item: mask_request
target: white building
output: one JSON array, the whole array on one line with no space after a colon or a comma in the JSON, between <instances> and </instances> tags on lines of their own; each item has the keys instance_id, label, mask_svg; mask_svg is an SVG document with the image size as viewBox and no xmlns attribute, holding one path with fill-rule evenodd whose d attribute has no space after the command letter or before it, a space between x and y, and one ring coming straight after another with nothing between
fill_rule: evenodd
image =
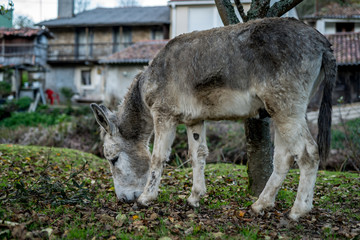
<instances>
[{"instance_id":1,"label":"white building","mask_svg":"<svg viewBox=\"0 0 360 240\"><path fill-rule=\"evenodd\" d=\"M171 8L170 13L171 14L170 19L171 23L170 30L170 37L173 38L183 33L186 33L198 30L204 30L223 26L223 24L218 13L214 0L170 0L168 4ZM250 8L251 0L241 0L246 13ZM283 16L289 17L293 17L298 18L294 8L287 13ZM235 12L240 20L242 20L237 10L235 8ZM274 2L278 2L276 0L271 0L271 6Z\"/></svg>"}]
</instances>

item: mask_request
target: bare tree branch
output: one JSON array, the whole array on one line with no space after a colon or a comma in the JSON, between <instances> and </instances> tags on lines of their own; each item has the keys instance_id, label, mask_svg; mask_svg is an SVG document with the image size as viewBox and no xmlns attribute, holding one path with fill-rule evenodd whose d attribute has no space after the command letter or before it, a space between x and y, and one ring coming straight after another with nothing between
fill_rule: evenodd
<instances>
[{"instance_id":1,"label":"bare tree branch","mask_svg":"<svg viewBox=\"0 0 360 240\"><path fill-rule=\"evenodd\" d=\"M243 22L247 22L248 20L248 18L246 14L245 13L242 3L241 4L240 0L236 0L234 1L238 11L243 21Z\"/></svg>"},{"instance_id":2,"label":"bare tree branch","mask_svg":"<svg viewBox=\"0 0 360 240\"><path fill-rule=\"evenodd\" d=\"M251 4L251 5L250 9L247 14L248 20L266 17L270 7L270 0L253 0Z\"/></svg>"},{"instance_id":3,"label":"bare tree branch","mask_svg":"<svg viewBox=\"0 0 360 240\"><path fill-rule=\"evenodd\" d=\"M135 7L140 5L138 0L118 0L120 8L121 7Z\"/></svg>"},{"instance_id":4,"label":"bare tree branch","mask_svg":"<svg viewBox=\"0 0 360 240\"><path fill-rule=\"evenodd\" d=\"M240 22L238 18L236 17L234 9L230 1L231 0L215 0L216 5L220 16L222 21L224 24L225 25L235 24Z\"/></svg>"},{"instance_id":5,"label":"bare tree branch","mask_svg":"<svg viewBox=\"0 0 360 240\"><path fill-rule=\"evenodd\" d=\"M303 1L304 0L281 0L278 2L274 3L270 9L268 11L266 15L266 17L280 17L287 12Z\"/></svg>"},{"instance_id":6,"label":"bare tree branch","mask_svg":"<svg viewBox=\"0 0 360 240\"><path fill-rule=\"evenodd\" d=\"M74 12L75 14L88 10L88 9L90 5L90 0L75 0L74 5Z\"/></svg>"}]
</instances>

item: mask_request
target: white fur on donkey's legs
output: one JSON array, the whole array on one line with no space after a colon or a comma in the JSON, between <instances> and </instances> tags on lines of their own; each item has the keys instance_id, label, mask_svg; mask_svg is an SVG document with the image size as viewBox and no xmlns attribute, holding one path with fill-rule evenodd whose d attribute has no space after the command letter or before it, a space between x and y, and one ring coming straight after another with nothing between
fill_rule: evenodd
<instances>
[{"instance_id":1,"label":"white fur on donkey's legs","mask_svg":"<svg viewBox=\"0 0 360 240\"><path fill-rule=\"evenodd\" d=\"M302 158L298 162L299 167L300 171L300 180L296 199L294 205L291 210L289 217L294 220L298 220L298 219L306 214L311 211L313 204L314 187L316 181L317 173L319 162L317 151L316 144L312 144L309 142L306 146L304 153L309 150L310 154L303 154Z\"/></svg>"},{"instance_id":2,"label":"white fur on donkey's legs","mask_svg":"<svg viewBox=\"0 0 360 240\"><path fill-rule=\"evenodd\" d=\"M191 206L195 207L199 207L199 202L202 196L204 196L206 192L206 188L204 172L205 168L206 160L208 153L208 149L206 145L206 129L204 123L203 123L188 127L187 126L187 130L189 149L189 153L191 157L192 161L193 173L193 182L192 191L190 197L186 200Z\"/></svg>"},{"instance_id":3,"label":"white fur on donkey's legs","mask_svg":"<svg viewBox=\"0 0 360 240\"><path fill-rule=\"evenodd\" d=\"M273 208L275 204L275 198L278 191L284 179L285 179L286 173L281 173L281 174L275 170L274 170L267 183L264 189L260 195L258 199L251 207L254 212L261 215L263 214L263 210L267 208Z\"/></svg>"},{"instance_id":4,"label":"white fur on donkey's legs","mask_svg":"<svg viewBox=\"0 0 360 240\"><path fill-rule=\"evenodd\" d=\"M272 208L275 204L275 198L288 172L293 161L287 150L286 145L282 140L276 128L275 129L275 142L274 165L274 169L264 189L260 195L258 199L251 207L254 212L258 214L263 214L263 210L267 208Z\"/></svg>"},{"instance_id":5,"label":"white fur on donkey's legs","mask_svg":"<svg viewBox=\"0 0 360 240\"><path fill-rule=\"evenodd\" d=\"M168 158L170 154L171 150L171 146L174 140L175 136L176 128L176 124L170 120L166 119L166 120L158 118L155 122L154 126L155 130L154 147L153 153L151 158L150 169L148 176L147 182L143 192L140 196L137 201L140 205L147 206L149 205L149 203L157 198L163 168L163 164Z\"/></svg>"},{"instance_id":6,"label":"white fur on donkey's legs","mask_svg":"<svg viewBox=\"0 0 360 240\"><path fill-rule=\"evenodd\" d=\"M141 194L137 200L138 203L143 206L148 206L150 202L156 199L158 195L158 190L161 178L162 168L162 166L159 172L159 170L155 171L155 170L150 172L149 174L148 181L146 185L143 193Z\"/></svg>"}]
</instances>

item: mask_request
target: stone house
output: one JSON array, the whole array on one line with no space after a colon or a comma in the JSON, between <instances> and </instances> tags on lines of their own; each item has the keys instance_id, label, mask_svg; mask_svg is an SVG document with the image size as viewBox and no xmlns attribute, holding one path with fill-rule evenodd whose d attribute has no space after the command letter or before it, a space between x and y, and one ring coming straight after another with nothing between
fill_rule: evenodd
<instances>
[{"instance_id":1,"label":"stone house","mask_svg":"<svg viewBox=\"0 0 360 240\"><path fill-rule=\"evenodd\" d=\"M305 16L301 19L308 24L316 28L320 33L325 34L334 34L340 32L360 32L360 8L354 5L342 6L337 3L331 3L318 11L310 15Z\"/></svg>"},{"instance_id":2,"label":"stone house","mask_svg":"<svg viewBox=\"0 0 360 240\"><path fill-rule=\"evenodd\" d=\"M331 3L313 14L312 15L304 16L302 20L308 24L314 26L317 30L325 35L333 45L334 53L337 61L338 69L337 81L334 93L333 100L335 105L341 97L344 103L360 102L360 9L357 5L341 6L337 3Z\"/></svg>"},{"instance_id":3,"label":"stone house","mask_svg":"<svg viewBox=\"0 0 360 240\"><path fill-rule=\"evenodd\" d=\"M69 4L65 1L58 0L58 12L59 18L38 23L39 26L45 26L51 30L54 34L54 38L49 42L48 59L49 70L46 76L46 87L60 93L62 88L66 87L71 89L78 95L77 102L84 102L103 101L106 85L105 84L104 65L99 64L99 60L104 57L122 50L131 45L140 41L149 40L159 40L169 38L170 13L168 6L156 7L138 7L116 8L98 8L73 15L73 5Z\"/></svg>"},{"instance_id":4,"label":"stone house","mask_svg":"<svg viewBox=\"0 0 360 240\"><path fill-rule=\"evenodd\" d=\"M330 35L326 35L330 42L332 43L335 57L336 57L338 69L337 81L334 94L334 100L335 104L341 98L343 103L351 103L360 101L360 32L346 32L344 33L339 33Z\"/></svg>"},{"instance_id":5,"label":"stone house","mask_svg":"<svg viewBox=\"0 0 360 240\"><path fill-rule=\"evenodd\" d=\"M6 81L12 84L12 94L16 97L20 97L21 90L30 90L33 82L37 82L37 86L44 84L45 78L48 41L54 36L45 28L38 29L30 28L22 28L18 29L10 28L0 28L0 40L1 44L0 49L0 81ZM27 89L23 89L23 82L26 82ZM32 93L29 94L30 98Z\"/></svg>"},{"instance_id":6,"label":"stone house","mask_svg":"<svg viewBox=\"0 0 360 240\"><path fill-rule=\"evenodd\" d=\"M121 51L120 51L100 60L99 63L104 65L105 93L105 97L104 102L108 105L113 105L123 98L136 75L146 67L149 63L155 56L166 44L169 40L151 40L145 41L138 42Z\"/></svg>"}]
</instances>

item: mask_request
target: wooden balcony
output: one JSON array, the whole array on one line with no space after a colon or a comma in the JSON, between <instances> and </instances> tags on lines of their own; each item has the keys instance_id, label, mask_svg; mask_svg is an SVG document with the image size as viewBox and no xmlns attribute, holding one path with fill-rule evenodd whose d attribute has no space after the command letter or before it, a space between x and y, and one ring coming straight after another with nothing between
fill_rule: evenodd
<instances>
[{"instance_id":1,"label":"wooden balcony","mask_svg":"<svg viewBox=\"0 0 360 240\"><path fill-rule=\"evenodd\" d=\"M47 46L43 44L3 44L0 48L0 65L4 66L15 65L46 65L46 52Z\"/></svg>"},{"instance_id":2,"label":"wooden balcony","mask_svg":"<svg viewBox=\"0 0 360 240\"><path fill-rule=\"evenodd\" d=\"M121 43L116 44L109 42L105 43L80 44L50 44L48 47L47 61L50 63L57 63L74 62L97 61L101 58L121 50L131 45L132 43Z\"/></svg>"}]
</instances>

